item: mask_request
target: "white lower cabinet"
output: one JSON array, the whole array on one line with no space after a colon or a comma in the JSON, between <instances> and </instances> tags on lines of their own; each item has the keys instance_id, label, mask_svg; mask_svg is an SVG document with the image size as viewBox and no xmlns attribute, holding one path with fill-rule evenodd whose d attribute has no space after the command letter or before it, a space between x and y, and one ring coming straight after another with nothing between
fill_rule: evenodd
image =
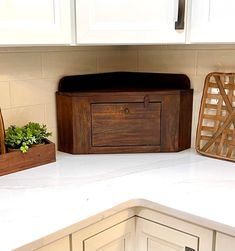
<instances>
[{"instance_id":1,"label":"white lower cabinet","mask_svg":"<svg viewBox=\"0 0 235 251\"><path fill-rule=\"evenodd\" d=\"M158 212L143 208L139 211L137 215L136 226L136 251L213 251L213 231L190 223L167 215Z\"/></svg>"},{"instance_id":2,"label":"white lower cabinet","mask_svg":"<svg viewBox=\"0 0 235 251\"><path fill-rule=\"evenodd\" d=\"M87 238L83 239L83 234L79 232L73 236L73 251L134 251L135 230L135 218L132 218L113 226Z\"/></svg>"},{"instance_id":3,"label":"white lower cabinet","mask_svg":"<svg viewBox=\"0 0 235 251\"><path fill-rule=\"evenodd\" d=\"M69 236L67 236L63 238L49 244L41 248L34 250L37 251L70 251L70 243Z\"/></svg>"},{"instance_id":4,"label":"white lower cabinet","mask_svg":"<svg viewBox=\"0 0 235 251\"><path fill-rule=\"evenodd\" d=\"M119 220L114 216L87 227L73 234L72 235L72 251L213 251L213 231L163 214L158 212L146 209L140 209L138 213L126 219L122 217L118 216ZM219 251L225 251L223 250L216 250Z\"/></svg>"},{"instance_id":5,"label":"white lower cabinet","mask_svg":"<svg viewBox=\"0 0 235 251\"><path fill-rule=\"evenodd\" d=\"M217 233L216 236L216 246L215 251L234 251L235 249L235 237L229 236L221 233Z\"/></svg>"},{"instance_id":6,"label":"white lower cabinet","mask_svg":"<svg viewBox=\"0 0 235 251\"><path fill-rule=\"evenodd\" d=\"M134 235L135 219L133 218L126 221L116 225L100 233L85 240L84 241L84 251L133 251L134 237Z\"/></svg>"},{"instance_id":7,"label":"white lower cabinet","mask_svg":"<svg viewBox=\"0 0 235 251\"><path fill-rule=\"evenodd\" d=\"M135 231L135 218L133 214L127 211L123 211L123 212L103 220L97 223L83 229L73 234L72 235L72 251L134 251Z\"/></svg>"},{"instance_id":8,"label":"white lower cabinet","mask_svg":"<svg viewBox=\"0 0 235 251\"><path fill-rule=\"evenodd\" d=\"M137 241L138 245L137 246L136 251L183 251L187 250L194 251L198 250L198 237L180 231L172 228L168 226L166 226L140 218L137 218Z\"/></svg>"},{"instance_id":9,"label":"white lower cabinet","mask_svg":"<svg viewBox=\"0 0 235 251\"><path fill-rule=\"evenodd\" d=\"M131 209L120 212L110 217L105 217L96 223L90 225L42 247L34 250L35 251L235 251L235 237L214 231L162 213L144 208L137 208L135 211ZM18 250L33 250L31 249L20 249Z\"/></svg>"}]
</instances>

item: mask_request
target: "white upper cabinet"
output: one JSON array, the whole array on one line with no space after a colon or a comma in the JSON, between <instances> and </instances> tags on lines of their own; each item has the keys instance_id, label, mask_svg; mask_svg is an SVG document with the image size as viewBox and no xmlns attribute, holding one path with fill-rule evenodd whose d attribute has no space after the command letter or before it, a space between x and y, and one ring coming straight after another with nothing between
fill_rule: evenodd
<instances>
[{"instance_id":1,"label":"white upper cabinet","mask_svg":"<svg viewBox=\"0 0 235 251\"><path fill-rule=\"evenodd\" d=\"M143 1L139 0L0 0L0 46L25 45L63 45L76 44L80 45L119 44L173 44L196 43L235 43L235 23L234 19L235 7L235 0L225 0L221 2L220 0L147 0Z\"/></svg>"},{"instance_id":2,"label":"white upper cabinet","mask_svg":"<svg viewBox=\"0 0 235 251\"><path fill-rule=\"evenodd\" d=\"M185 11L187 7L187 0L113 0L76 0L76 12L77 34L77 44L146 44L169 43L185 43L185 27L184 23L187 12Z\"/></svg>"},{"instance_id":3,"label":"white upper cabinet","mask_svg":"<svg viewBox=\"0 0 235 251\"><path fill-rule=\"evenodd\" d=\"M72 1L68 0L0 0L0 45L23 45L46 44L71 44Z\"/></svg>"},{"instance_id":4,"label":"white upper cabinet","mask_svg":"<svg viewBox=\"0 0 235 251\"><path fill-rule=\"evenodd\" d=\"M235 9L235 0L222 0L224 1L216 0L191 0L191 15L190 20L191 18L190 29L190 35L189 39L191 43L231 43L235 42L235 21L234 17Z\"/></svg>"}]
</instances>

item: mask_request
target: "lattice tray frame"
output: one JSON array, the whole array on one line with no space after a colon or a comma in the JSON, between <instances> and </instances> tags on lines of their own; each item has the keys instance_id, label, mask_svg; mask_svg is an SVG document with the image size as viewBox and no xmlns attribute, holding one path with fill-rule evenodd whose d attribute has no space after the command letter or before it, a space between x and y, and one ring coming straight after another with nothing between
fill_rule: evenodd
<instances>
[{"instance_id":1,"label":"lattice tray frame","mask_svg":"<svg viewBox=\"0 0 235 251\"><path fill-rule=\"evenodd\" d=\"M201 104L197 129L196 142L196 150L200 153L204 155L217 158L231 161L235 161L235 73L228 73L212 72L206 76L202 99L201 100Z\"/></svg>"}]
</instances>

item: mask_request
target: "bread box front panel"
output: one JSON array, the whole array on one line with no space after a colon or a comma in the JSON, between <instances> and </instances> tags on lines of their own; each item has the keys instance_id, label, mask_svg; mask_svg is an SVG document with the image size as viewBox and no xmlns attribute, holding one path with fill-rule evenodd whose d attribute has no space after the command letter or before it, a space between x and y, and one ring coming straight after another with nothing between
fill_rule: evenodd
<instances>
[{"instance_id":1,"label":"bread box front panel","mask_svg":"<svg viewBox=\"0 0 235 251\"><path fill-rule=\"evenodd\" d=\"M155 146L160 146L160 137L161 103L154 102L146 104L139 102L140 103L135 103L114 103L96 104L92 104L91 109L91 113L92 117L91 121L92 127L92 146L96 147L105 146L142 146L146 145Z\"/></svg>"}]
</instances>

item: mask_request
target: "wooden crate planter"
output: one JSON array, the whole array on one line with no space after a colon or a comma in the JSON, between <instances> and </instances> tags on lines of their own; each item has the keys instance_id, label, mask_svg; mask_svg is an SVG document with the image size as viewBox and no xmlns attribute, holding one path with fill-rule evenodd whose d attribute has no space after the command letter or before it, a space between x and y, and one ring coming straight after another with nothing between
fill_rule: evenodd
<instances>
[{"instance_id":1,"label":"wooden crate planter","mask_svg":"<svg viewBox=\"0 0 235 251\"><path fill-rule=\"evenodd\" d=\"M55 152L55 144L48 140L47 139L46 144L38 145L35 146L30 148L27 153L24 153L24 154L20 151L8 152L10 153L2 154L0 156L0 176L19 171L27 169L56 161Z\"/></svg>"}]
</instances>

